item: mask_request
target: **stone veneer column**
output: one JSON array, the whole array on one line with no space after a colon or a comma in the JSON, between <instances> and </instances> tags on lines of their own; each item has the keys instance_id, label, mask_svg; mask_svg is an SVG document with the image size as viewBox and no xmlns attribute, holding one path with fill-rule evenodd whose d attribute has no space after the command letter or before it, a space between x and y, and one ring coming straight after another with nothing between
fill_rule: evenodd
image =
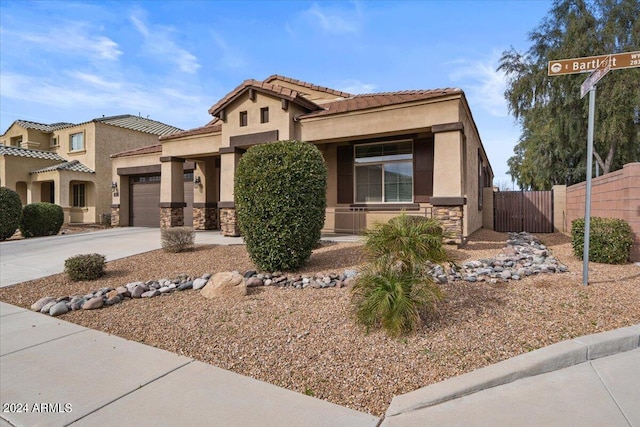
<instances>
[{"instance_id":1,"label":"stone veneer column","mask_svg":"<svg viewBox=\"0 0 640 427\"><path fill-rule=\"evenodd\" d=\"M217 228L217 203L194 203L193 212L193 226L195 230L212 230Z\"/></svg>"},{"instance_id":2,"label":"stone veneer column","mask_svg":"<svg viewBox=\"0 0 640 427\"><path fill-rule=\"evenodd\" d=\"M237 237L240 236L240 230L237 223L236 216L236 212L235 207L221 207L220 212L220 223L221 231L223 236Z\"/></svg>"},{"instance_id":3,"label":"stone veneer column","mask_svg":"<svg viewBox=\"0 0 640 427\"><path fill-rule=\"evenodd\" d=\"M458 244L462 243L463 229L463 206L433 206L432 213L433 218L441 222L445 233L449 234L451 238L447 240L447 243L456 243Z\"/></svg>"},{"instance_id":4,"label":"stone veneer column","mask_svg":"<svg viewBox=\"0 0 640 427\"><path fill-rule=\"evenodd\" d=\"M160 227L162 228L179 227L184 226L184 207L161 207L160 220Z\"/></svg>"},{"instance_id":5,"label":"stone veneer column","mask_svg":"<svg viewBox=\"0 0 640 427\"><path fill-rule=\"evenodd\" d=\"M111 206L111 226L113 227L120 226L120 205L118 204L114 204L112 205Z\"/></svg>"}]
</instances>

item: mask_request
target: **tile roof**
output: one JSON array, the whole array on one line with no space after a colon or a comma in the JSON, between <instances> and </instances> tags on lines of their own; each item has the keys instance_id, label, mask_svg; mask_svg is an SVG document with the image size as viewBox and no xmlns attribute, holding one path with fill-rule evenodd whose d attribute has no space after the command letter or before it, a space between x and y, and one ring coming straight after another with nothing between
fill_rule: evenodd
<instances>
[{"instance_id":1,"label":"tile roof","mask_svg":"<svg viewBox=\"0 0 640 427\"><path fill-rule=\"evenodd\" d=\"M61 122L50 124L45 124L24 120L16 120L13 124L17 124L26 129L33 129L38 130L44 132L52 132L55 130L74 125L71 123Z\"/></svg>"},{"instance_id":2,"label":"tile roof","mask_svg":"<svg viewBox=\"0 0 640 427\"><path fill-rule=\"evenodd\" d=\"M214 118L214 119L204 126L166 136L161 136L160 139L161 141L183 137L196 135L207 134L216 132L220 132L222 129L222 123L218 118Z\"/></svg>"},{"instance_id":3,"label":"tile roof","mask_svg":"<svg viewBox=\"0 0 640 427\"><path fill-rule=\"evenodd\" d=\"M463 94L462 90L455 88L443 88L445 89L423 90L413 90L394 92L374 93L370 94L356 95L346 99L334 101L322 104L323 110L315 111L300 115L299 118L307 118L331 115L380 107L430 99L456 94Z\"/></svg>"},{"instance_id":4,"label":"tile roof","mask_svg":"<svg viewBox=\"0 0 640 427\"><path fill-rule=\"evenodd\" d=\"M237 98L246 91L252 88L261 92L268 93L278 97L283 98L296 103L311 111L317 110L322 108L313 102L305 98L303 94L290 88L251 79L245 81L229 93L210 108L209 113L213 115L217 114L229 103Z\"/></svg>"},{"instance_id":5,"label":"tile roof","mask_svg":"<svg viewBox=\"0 0 640 427\"><path fill-rule=\"evenodd\" d=\"M319 86L314 84L280 75L274 74L265 79L263 83L270 83L275 80L279 80L287 82L308 88L314 90L346 98L354 96L352 94L345 92L325 87Z\"/></svg>"},{"instance_id":6,"label":"tile roof","mask_svg":"<svg viewBox=\"0 0 640 427\"><path fill-rule=\"evenodd\" d=\"M138 155L156 153L162 153L162 148L161 144L155 144L148 146L139 148L120 152L110 155L111 158L124 157Z\"/></svg>"},{"instance_id":7,"label":"tile roof","mask_svg":"<svg viewBox=\"0 0 640 427\"><path fill-rule=\"evenodd\" d=\"M71 161L66 161L62 163L47 167L36 170L30 172L30 174L44 173L45 172L63 170L78 172L91 173L95 173L95 172L77 160Z\"/></svg>"},{"instance_id":8,"label":"tile roof","mask_svg":"<svg viewBox=\"0 0 640 427\"><path fill-rule=\"evenodd\" d=\"M66 159L57 154L53 152L46 151L40 150L28 149L19 147L11 146L0 145L0 155L21 157L36 158L41 159L52 160L65 161Z\"/></svg>"}]
</instances>

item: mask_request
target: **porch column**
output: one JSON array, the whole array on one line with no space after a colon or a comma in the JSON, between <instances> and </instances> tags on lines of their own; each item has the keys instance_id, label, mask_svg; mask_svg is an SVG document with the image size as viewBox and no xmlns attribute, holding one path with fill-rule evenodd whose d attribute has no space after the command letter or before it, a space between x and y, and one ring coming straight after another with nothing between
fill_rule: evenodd
<instances>
[{"instance_id":1,"label":"porch column","mask_svg":"<svg viewBox=\"0 0 640 427\"><path fill-rule=\"evenodd\" d=\"M200 179L200 184L195 184L194 193L193 213L194 229L199 230L209 230L217 228L217 195L216 160L213 156L202 161L195 161L194 180Z\"/></svg>"},{"instance_id":2,"label":"porch column","mask_svg":"<svg viewBox=\"0 0 640 427\"><path fill-rule=\"evenodd\" d=\"M446 233L451 236L450 243L462 243L464 228L464 207L466 200L464 193L465 167L464 168L465 151L464 128L461 122L442 124L431 126L434 134L434 159L433 194L431 201L433 212L433 217L441 222Z\"/></svg>"},{"instance_id":3,"label":"porch column","mask_svg":"<svg viewBox=\"0 0 640 427\"><path fill-rule=\"evenodd\" d=\"M62 207L64 214L64 223L67 224L71 222L70 179L64 174L56 173L56 179L54 179L54 203Z\"/></svg>"},{"instance_id":4,"label":"porch column","mask_svg":"<svg viewBox=\"0 0 640 427\"><path fill-rule=\"evenodd\" d=\"M184 178L183 165L186 159L175 157L166 156L160 158L161 164L160 224L161 228L184 226L184 207L186 207L184 200Z\"/></svg>"},{"instance_id":5,"label":"porch column","mask_svg":"<svg viewBox=\"0 0 640 427\"><path fill-rule=\"evenodd\" d=\"M42 183L38 181L32 181L28 183L27 192L27 198L26 203L30 204L42 201L41 200L41 191Z\"/></svg>"},{"instance_id":6,"label":"porch column","mask_svg":"<svg viewBox=\"0 0 640 427\"><path fill-rule=\"evenodd\" d=\"M234 199L234 189L235 169L242 153L233 147L220 149L221 157L220 192L220 201L218 205L220 209L220 225L223 236L240 236L240 231L236 219L236 215Z\"/></svg>"}]
</instances>

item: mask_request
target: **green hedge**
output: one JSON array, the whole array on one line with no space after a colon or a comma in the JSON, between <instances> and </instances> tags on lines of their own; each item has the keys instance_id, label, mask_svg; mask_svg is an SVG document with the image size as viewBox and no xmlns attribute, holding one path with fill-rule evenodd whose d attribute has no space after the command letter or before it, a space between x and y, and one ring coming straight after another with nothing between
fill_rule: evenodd
<instances>
[{"instance_id":1,"label":"green hedge","mask_svg":"<svg viewBox=\"0 0 640 427\"><path fill-rule=\"evenodd\" d=\"M590 223L589 256L590 261L611 264L622 264L629 261L631 247L633 243L633 233L631 227L623 219L611 218L592 217ZM572 245L575 256L581 259L583 258L584 244L584 237L585 221L583 217L572 222Z\"/></svg>"},{"instance_id":2,"label":"green hedge","mask_svg":"<svg viewBox=\"0 0 640 427\"><path fill-rule=\"evenodd\" d=\"M234 191L237 220L248 251L254 263L261 269L269 271L284 270L295 270L304 265L320 238L320 232L324 224L326 203L327 171L322 155L314 145L298 141L278 141L270 143L253 146L243 155L236 170Z\"/></svg>"},{"instance_id":3,"label":"green hedge","mask_svg":"<svg viewBox=\"0 0 640 427\"><path fill-rule=\"evenodd\" d=\"M61 207L52 203L42 202L38 202L24 206L23 210L22 219L20 223L20 230L24 238L54 235L58 234L64 221L64 214Z\"/></svg>"},{"instance_id":4,"label":"green hedge","mask_svg":"<svg viewBox=\"0 0 640 427\"><path fill-rule=\"evenodd\" d=\"M5 240L11 237L19 227L22 214L22 204L19 195L14 191L5 187L0 187L0 240Z\"/></svg>"},{"instance_id":5,"label":"green hedge","mask_svg":"<svg viewBox=\"0 0 640 427\"><path fill-rule=\"evenodd\" d=\"M94 254L84 254L71 257L65 260L65 271L73 281L92 280L97 279L103 275L106 258L103 254L92 253Z\"/></svg>"}]
</instances>

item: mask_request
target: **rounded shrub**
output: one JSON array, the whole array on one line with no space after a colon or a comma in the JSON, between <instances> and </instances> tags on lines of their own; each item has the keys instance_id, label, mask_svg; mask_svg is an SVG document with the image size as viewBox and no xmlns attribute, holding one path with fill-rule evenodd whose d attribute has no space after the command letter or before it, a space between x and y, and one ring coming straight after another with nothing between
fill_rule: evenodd
<instances>
[{"instance_id":1,"label":"rounded shrub","mask_svg":"<svg viewBox=\"0 0 640 427\"><path fill-rule=\"evenodd\" d=\"M633 241L633 232L628 223L621 219L615 218L611 218L591 217L590 226L589 251L589 260L594 262L612 264L622 264L629 261L631 248ZM572 244L574 255L582 260L584 248L585 219L580 217L572 222Z\"/></svg>"},{"instance_id":2,"label":"rounded shrub","mask_svg":"<svg viewBox=\"0 0 640 427\"><path fill-rule=\"evenodd\" d=\"M304 265L320 238L320 233L324 223L326 203L327 170L322 155L314 145L298 141L278 141L270 143L253 146L243 155L236 170L234 191L237 220L249 254L254 263L261 269L269 271L284 270L295 270Z\"/></svg>"},{"instance_id":3,"label":"rounded shrub","mask_svg":"<svg viewBox=\"0 0 640 427\"><path fill-rule=\"evenodd\" d=\"M72 281L94 280L104 275L104 268L106 259L104 255L94 253L92 254L82 254L71 257L65 260L65 271Z\"/></svg>"},{"instance_id":4,"label":"rounded shrub","mask_svg":"<svg viewBox=\"0 0 640 427\"><path fill-rule=\"evenodd\" d=\"M64 214L61 207L52 203L42 202L38 202L24 206L20 226L20 230L24 238L55 235L59 232L64 220Z\"/></svg>"},{"instance_id":5,"label":"rounded shrub","mask_svg":"<svg viewBox=\"0 0 640 427\"><path fill-rule=\"evenodd\" d=\"M5 240L13 235L19 226L22 215L22 204L19 195L14 191L5 187L0 187L0 240Z\"/></svg>"}]
</instances>

